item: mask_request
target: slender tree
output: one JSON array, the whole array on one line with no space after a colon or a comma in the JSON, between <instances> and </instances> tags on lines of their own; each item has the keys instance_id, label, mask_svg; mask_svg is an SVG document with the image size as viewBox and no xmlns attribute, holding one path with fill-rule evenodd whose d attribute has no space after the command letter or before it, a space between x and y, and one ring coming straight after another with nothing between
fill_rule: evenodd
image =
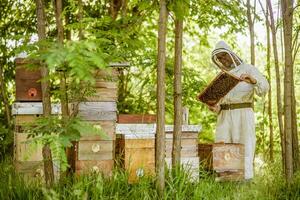
<instances>
[{"instance_id":1,"label":"slender tree","mask_svg":"<svg viewBox=\"0 0 300 200\"><path fill-rule=\"evenodd\" d=\"M286 178L288 182L292 182L293 172L294 174L293 165L293 125L293 118L292 120L293 114L292 112L293 108L293 75L292 52L292 31L293 9L293 0L282 0L281 3L283 23L283 29L284 33L283 37L284 41L285 68L284 75L284 115L285 113L284 122L285 141L286 155L285 154L286 161L286 168L285 166L286 172Z\"/></svg>"},{"instance_id":2,"label":"slender tree","mask_svg":"<svg viewBox=\"0 0 300 200\"><path fill-rule=\"evenodd\" d=\"M282 162L283 170L285 170L285 153L286 155L285 148L285 142L284 144L285 138L283 128L283 110L281 92L281 83L280 76L279 63L279 59L277 47L276 33L275 22L274 18L272 5L270 0L267 0L267 2L270 18L270 25L272 37L272 42L274 58L275 67L276 85L276 90L277 110L278 122L280 134L281 142Z\"/></svg>"},{"instance_id":3,"label":"slender tree","mask_svg":"<svg viewBox=\"0 0 300 200\"><path fill-rule=\"evenodd\" d=\"M268 108L269 126L269 157L272 162L274 159L274 137L273 128L272 109L272 96L271 77L270 63L271 51L270 30L269 11L268 9L267 9L266 10L266 23L267 41L267 66L268 80L270 87L268 94ZM266 4L266 9L267 7L267 5Z\"/></svg>"},{"instance_id":4,"label":"slender tree","mask_svg":"<svg viewBox=\"0 0 300 200\"><path fill-rule=\"evenodd\" d=\"M254 28L255 18L255 14L256 0L254 2L254 8L252 8L251 3L250 5L250 0L247 0L246 6L247 8L247 19L248 25L250 36L250 41L251 59L251 64L254 65L255 65L255 35ZM251 10L254 9L253 15L252 13Z\"/></svg>"},{"instance_id":5,"label":"slender tree","mask_svg":"<svg viewBox=\"0 0 300 200\"><path fill-rule=\"evenodd\" d=\"M175 22L175 52L174 59L175 57L174 72L174 128L173 137L172 158L172 166L175 167L175 166L180 164L181 143L182 125L182 85L181 81L182 73L182 46L183 24L183 19L176 17Z\"/></svg>"},{"instance_id":6,"label":"slender tree","mask_svg":"<svg viewBox=\"0 0 300 200\"><path fill-rule=\"evenodd\" d=\"M158 46L157 81L157 116L156 139L156 161L157 183L157 187L160 194L162 196L164 191L165 185L165 176L164 172L165 172L164 168L165 158L165 75L166 53L166 42L167 22L167 18L168 14L166 2L165 0L160 0L159 4L160 10L159 18L158 33Z\"/></svg>"},{"instance_id":7,"label":"slender tree","mask_svg":"<svg viewBox=\"0 0 300 200\"><path fill-rule=\"evenodd\" d=\"M61 45L63 45L64 39L64 33L62 16L62 0L56 0L54 1L55 15L57 31L57 35L58 43ZM66 80L66 76L64 71L62 71L61 73L60 71L61 77L60 83L61 97L61 101L62 117L64 118L68 118L69 114L68 106L67 87Z\"/></svg>"},{"instance_id":8,"label":"slender tree","mask_svg":"<svg viewBox=\"0 0 300 200\"><path fill-rule=\"evenodd\" d=\"M51 111L50 90L50 83L48 79L49 75L48 69L44 63L41 63L41 70L40 68L42 80L41 84L42 88L43 113L44 117L48 117L51 115ZM49 144L47 144L43 146L42 152L44 163L44 167L45 177L46 183L50 186L53 184L54 180L54 175L53 166L52 155L51 150ZM39 40L41 41L46 39L46 26L45 13L45 9L44 0L36 0L37 18L37 27Z\"/></svg>"},{"instance_id":9,"label":"slender tree","mask_svg":"<svg viewBox=\"0 0 300 200\"><path fill-rule=\"evenodd\" d=\"M3 60L5 59L4 55L0 63L0 84L1 94L0 101L1 99L4 105L4 109L6 121L8 127L11 127L11 110L9 105L7 89L4 79L4 64L7 63Z\"/></svg>"}]
</instances>

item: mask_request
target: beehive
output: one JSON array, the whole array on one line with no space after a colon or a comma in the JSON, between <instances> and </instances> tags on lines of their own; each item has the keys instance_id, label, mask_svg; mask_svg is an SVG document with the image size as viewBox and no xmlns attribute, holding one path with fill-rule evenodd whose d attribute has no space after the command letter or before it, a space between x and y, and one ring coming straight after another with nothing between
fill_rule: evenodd
<instances>
[{"instance_id":1,"label":"beehive","mask_svg":"<svg viewBox=\"0 0 300 200\"><path fill-rule=\"evenodd\" d=\"M201 130L201 126L197 125L182 125L181 147L181 163L183 167L190 171L193 177L197 177L199 173L199 167L198 146L198 134ZM166 161L169 167L170 165L171 167L172 159L173 136L173 125L167 125L165 126L166 136Z\"/></svg>"},{"instance_id":2,"label":"beehive","mask_svg":"<svg viewBox=\"0 0 300 200\"><path fill-rule=\"evenodd\" d=\"M26 60L24 59L18 58L15 60L16 70L15 80L16 82L16 101L19 102L31 102L42 101L42 95L41 84L40 79L41 81L41 75L40 70L29 70L26 66L29 64L38 64L31 61Z\"/></svg>"},{"instance_id":3,"label":"beehive","mask_svg":"<svg viewBox=\"0 0 300 200\"><path fill-rule=\"evenodd\" d=\"M16 171L28 177L44 177L44 169L42 153L42 144L36 144L32 138L28 138L28 134L25 131L24 126L25 124L33 122L39 117L43 114L43 108L41 102L19 102L13 104L12 109L12 113L15 117L15 121L16 127L15 125L14 142L14 160ZM60 104L52 104L52 114L60 114ZM54 162L53 165L55 176L57 179L59 171L59 165Z\"/></svg>"},{"instance_id":4,"label":"beehive","mask_svg":"<svg viewBox=\"0 0 300 200\"><path fill-rule=\"evenodd\" d=\"M139 178L146 175L153 175L155 172L155 139L153 134L137 134L139 135L125 134L126 135L118 134L117 138L116 157L118 158L125 170L127 170L129 174L128 182L131 183L138 181Z\"/></svg>"},{"instance_id":5,"label":"beehive","mask_svg":"<svg viewBox=\"0 0 300 200\"><path fill-rule=\"evenodd\" d=\"M107 137L104 138L98 135L89 134L81 137L79 141L75 145L75 170L76 174L80 174L92 172L98 172L103 174L106 176L111 176L114 165L114 155L116 135L115 133L117 116L117 108L116 104L117 98L117 89L118 70L115 68L111 68L106 70L103 69L95 71L94 75L96 82L94 86L95 92L92 96L87 97L85 102L79 103L78 110L78 116L95 126L99 126L106 133Z\"/></svg>"},{"instance_id":6,"label":"beehive","mask_svg":"<svg viewBox=\"0 0 300 200\"><path fill-rule=\"evenodd\" d=\"M215 171L217 175L217 180L240 180L244 179L244 144L224 143L216 143L214 144L199 144L199 154L200 162L206 170Z\"/></svg>"}]
</instances>

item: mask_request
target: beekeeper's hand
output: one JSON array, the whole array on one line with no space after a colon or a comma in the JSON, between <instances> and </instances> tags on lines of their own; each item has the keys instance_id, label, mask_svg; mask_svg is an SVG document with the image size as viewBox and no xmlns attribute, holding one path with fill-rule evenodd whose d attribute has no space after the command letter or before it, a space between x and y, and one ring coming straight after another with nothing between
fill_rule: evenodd
<instances>
[{"instance_id":1,"label":"beekeeper's hand","mask_svg":"<svg viewBox=\"0 0 300 200\"><path fill-rule=\"evenodd\" d=\"M209 110L213 112L218 113L220 112L221 108L219 104L216 104L212 106L208 105Z\"/></svg>"},{"instance_id":2,"label":"beekeeper's hand","mask_svg":"<svg viewBox=\"0 0 300 200\"><path fill-rule=\"evenodd\" d=\"M248 83L252 84L256 84L257 82L257 80L250 75L248 74L241 74L240 79Z\"/></svg>"}]
</instances>

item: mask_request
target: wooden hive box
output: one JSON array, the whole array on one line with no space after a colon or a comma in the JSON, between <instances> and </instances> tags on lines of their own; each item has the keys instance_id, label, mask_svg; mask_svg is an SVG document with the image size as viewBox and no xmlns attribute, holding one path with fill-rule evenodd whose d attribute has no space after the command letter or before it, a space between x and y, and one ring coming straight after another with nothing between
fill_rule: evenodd
<instances>
[{"instance_id":1,"label":"wooden hive box","mask_svg":"<svg viewBox=\"0 0 300 200\"><path fill-rule=\"evenodd\" d=\"M244 144L226 143L216 143L214 144L199 144L199 152L200 162L206 170L215 171L217 174L217 180L240 180L244 179Z\"/></svg>"},{"instance_id":2,"label":"wooden hive box","mask_svg":"<svg viewBox=\"0 0 300 200\"><path fill-rule=\"evenodd\" d=\"M196 178L197 176L198 178L199 171L199 167L198 146L198 134L201 130L201 126L197 125L182 125L181 149L181 163L184 167L185 168L191 172L192 177ZM172 158L173 136L173 130L174 126L172 125L167 125L165 126L166 136L166 162L168 166L171 166L172 162Z\"/></svg>"},{"instance_id":3,"label":"wooden hive box","mask_svg":"<svg viewBox=\"0 0 300 200\"><path fill-rule=\"evenodd\" d=\"M40 79L41 79L41 75L40 70L28 70L25 65L32 64L37 64L32 61L33 62L31 62L25 59L18 58L15 60L16 68L16 73L15 77L16 85L16 101L22 102L31 101L42 101L42 93Z\"/></svg>"},{"instance_id":4,"label":"wooden hive box","mask_svg":"<svg viewBox=\"0 0 300 200\"><path fill-rule=\"evenodd\" d=\"M44 176L44 172L42 152L42 146L34 144L33 140L27 138L28 134L24 132L24 126L25 124L33 122L40 117L43 113L43 108L41 102L19 102L13 104L12 109L12 114L14 115L15 119L14 147L14 159L16 171L28 177L39 177ZM52 104L52 114L60 114L60 104ZM57 163L53 164L56 179L58 177L59 171L59 167Z\"/></svg>"},{"instance_id":5,"label":"wooden hive box","mask_svg":"<svg viewBox=\"0 0 300 200\"><path fill-rule=\"evenodd\" d=\"M116 155L120 160L121 163L125 170L127 170L129 174L128 181L129 183L133 183L138 181L139 177L146 175L153 175L155 172L155 139L153 134L134 134L136 135L130 134L118 134L117 137Z\"/></svg>"}]
</instances>

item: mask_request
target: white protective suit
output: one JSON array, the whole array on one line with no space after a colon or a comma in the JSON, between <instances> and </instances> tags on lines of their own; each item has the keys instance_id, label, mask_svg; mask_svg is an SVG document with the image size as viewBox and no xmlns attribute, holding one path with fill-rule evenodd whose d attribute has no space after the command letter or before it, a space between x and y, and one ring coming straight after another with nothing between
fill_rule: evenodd
<instances>
[{"instance_id":1,"label":"white protective suit","mask_svg":"<svg viewBox=\"0 0 300 200\"><path fill-rule=\"evenodd\" d=\"M256 140L255 131L255 127L254 112L252 108L238 108L240 109L226 110L221 110L218 116L216 130L216 137L215 142L235 143L239 143L244 144L245 148L245 179L249 179L253 178L253 162L255 151ZM221 52L226 52L230 54L232 60L234 57L236 61L233 61L233 68L229 72L239 77L243 74L248 74L255 78L257 82L256 84L250 84L243 81L239 83L218 103L221 104L244 103L249 103L253 102L254 90L258 96L262 96L268 91L269 85L265 77L259 72L257 68L249 64L245 64L236 54L232 52L228 45L223 41L217 43L215 50L212 53L212 58L214 62L218 65L218 61L215 55Z\"/></svg>"}]
</instances>

